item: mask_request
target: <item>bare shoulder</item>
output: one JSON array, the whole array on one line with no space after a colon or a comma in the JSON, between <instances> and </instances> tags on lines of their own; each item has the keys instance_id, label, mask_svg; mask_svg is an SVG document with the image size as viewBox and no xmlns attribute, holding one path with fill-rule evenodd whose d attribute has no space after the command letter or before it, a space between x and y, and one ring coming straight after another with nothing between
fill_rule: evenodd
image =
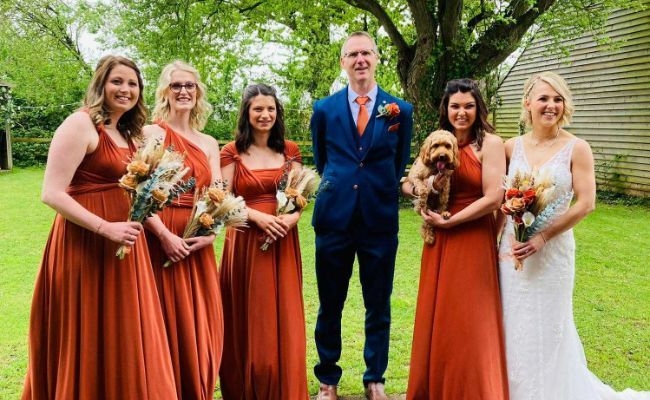
<instances>
[{"instance_id":1,"label":"bare shoulder","mask_svg":"<svg viewBox=\"0 0 650 400\"><path fill-rule=\"evenodd\" d=\"M165 135L165 130L158 125L156 124L153 124L149 125L145 125L143 128L143 136L147 138L154 137L159 138L163 138Z\"/></svg>"},{"instance_id":2,"label":"bare shoulder","mask_svg":"<svg viewBox=\"0 0 650 400\"><path fill-rule=\"evenodd\" d=\"M483 141L483 145L489 148L494 149L500 148L503 149L504 145L504 143L503 139L499 136L495 134L486 133L486 134Z\"/></svg>"},{"instance_id":3,"label":"bare shoulder","mask_svg":"<svg viewBox=\"0 0 650 400\"><path fill-rule=\"evenodd\" d=\"M93 123L88 113L80 111L77 111L67 117L56 130L55 137L68 137L68 136L77 141L81 140L87 143L97 139L97 129Z\"/></svg>"},{"instance_id":4,"label":"bare shoulder","mask_svg":"<svg viewBox=\"0 0 650 400\"><path fill-rule=\"evenodd\" d=\"M208 134L200 132L200 136L202 141L206 146L213 147L218 149L219 145L218 140L212 136Z\"/></svg>"},{"instance_id":5,"label":"bare shoulder","mask_svg":"<svg viewBox=\"0 0 650 400\"><path fill-rule=\"evenodd\" d=\"M86 130L97 131L88 113L81 111L77 111L68 116L59 127L60 128L56 130L81 130L88 131Z\"/></svg>"},{"instance_id":6,"label":"bare shoulder","mask_svg":"<svg viewBox=\"0 0 650 400\"><path fill-rule=\"evenodd\" d=\"M515 137L511 137L505 140L504 142L506 146L513 146L519 136L513 136Z\"/></svg>"},{"instance_id":7,"label":"bare shoulder","mask_svg":"<svg viewBox=\"0 0 650 400\"><path fill-rule=\"evenodd\" d=\"M572 135L575 140L575 144L574 144L572 157L575 161L578 158L585 158L592 159L593 155L592 150L588 142L585 140Z\"/></svg>"},{"instance_id":8,"label":"bare shoulder","mask_svg":"<svg viewBox=\"0 0 650 400\"><path fill-rule=\"evenodd\" d=\"M505 140L504 146L507 153L510 154L514 148L516 141L519 136L514 136Z\"/></svg>"}]
</instances>

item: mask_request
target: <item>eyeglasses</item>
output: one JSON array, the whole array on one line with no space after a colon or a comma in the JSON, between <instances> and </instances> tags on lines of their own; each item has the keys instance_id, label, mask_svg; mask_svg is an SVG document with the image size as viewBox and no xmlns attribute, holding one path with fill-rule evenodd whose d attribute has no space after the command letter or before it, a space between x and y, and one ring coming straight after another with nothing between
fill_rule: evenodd
<instances>
[{"instance_id":1,"label":"eyeglasses","mask_svg":"<svg viewBox=\"0 0 650 400\"><path fill-rule=\"evenodd\" d=\"M183 83L174 82L169 85L170 90L175 93L179 93L181 92L184 87L188 93L194 92L196 90L197 84L193 82L189 82Z\"/></svg>"},{"instance_id":2,"label":"eyeglasses","mask_svg":"<svg viewBox=\"0 0 650 400\"><path fill-rule=\"evenodd\" d=\"M351 59L356 59L360 54L363 58L367 58L376 53L372 50L359 50L357 51L353 51L344 53L344 57Z\"/></svg>"}]
</instances>

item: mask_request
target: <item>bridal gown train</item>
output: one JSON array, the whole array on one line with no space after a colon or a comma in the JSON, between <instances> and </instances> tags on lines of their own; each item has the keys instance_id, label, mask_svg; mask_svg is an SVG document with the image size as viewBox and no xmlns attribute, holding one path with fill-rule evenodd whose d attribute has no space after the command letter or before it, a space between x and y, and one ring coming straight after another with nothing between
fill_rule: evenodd
<instances>
[{"instance_id":1,"label":"bridal gown train","mask_svg":"<svg viewBox=\"0 0 650 400\"><path fill-rule=\"evenodd\" d=\"M573 231L569 230L551 239L541 251L525 260L523 270L516 272L511 254L511 242L513 238L513 221L509 217L500 246L500 275L506 343L506 354L511 400L650 400L650 392L638 392L628 389L618 393L602 382L588 370L583 348L574 323L572 301L575 272L575 245ZM557 189L557 197L572 191L571 156L576 139L572 139L539 169L548 169L553 176ZM517 138L508 170L510 177L518 170L531 170L524 153L522 139ZM567 200L558 213L565 212L569 205Z\"/></svg>"}]
</instances>

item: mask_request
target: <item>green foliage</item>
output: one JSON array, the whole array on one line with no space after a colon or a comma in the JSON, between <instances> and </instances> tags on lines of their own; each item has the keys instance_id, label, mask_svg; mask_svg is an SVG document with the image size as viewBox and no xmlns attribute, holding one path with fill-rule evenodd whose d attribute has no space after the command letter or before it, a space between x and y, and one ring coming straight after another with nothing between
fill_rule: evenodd
<instances>
[{"instance_id":1,"label":"green foliage","mask_svg":"<svg viewBox=\"0 0 650 400\"><path fill-rule=\"evenodd\" d=\"M12 100L11 89L8 85L4 85L2 81L0 81L0 127L9 122L13 113L13 102Z\"/></svg>"},{"instance_id":2,"label":"green foliage","mask_svg":"<svg viewBox=\"0 0 650 400\"><path fill-rule=\"evenodd\" d=\"M613 205L626 206L635 206L650 209L650 197L644 197L628 195L624 193L618 191L604 190L599 190L597 193L597 197L599 201L605 204Z\"/></svg>"},{"instance_id":3,"label":"green foliage","mask_svg":"<svg viewBox=\"0 0 650 400\"><path fill-rule=\"evenodd\" d=\"M588 32L592 34L595 40L601 44L608 44L615 47L617 38L610 38L605 35L606 23L612 11L618 8L631 9L639 9L644 7L644 0L633 0L623 3L617 0L606 0L602 1L588 0L563 0L555 3L549 12L544 15L539 19L538 23L543 32L544 36L550 39L551 43L548 47L548 54L552 56L567 56L571 48L570 39ZM566 29L569 22L570 29Z\"/></svg>"},{"instance_id":4,"label":"green foliage","mask_svg":"<svg viewBox=\"0 0 650 400\"><path fill-rule=\"evenodd\" d=\"M13 94L15 98L22 99L31 106L46 106L66 104L79 101L83 94L90 75L90 69L81 56L77 43L77 36L84 22L78 11L62 2L46 2L38 0L25 0L20 2L10 2L0 8L0 18L9 22L0 26L0 77L13 84Z\"/></svg>"},{"instance_id":5,"label":"green foliage","mask_svg":"<svg viewBox=\"0 0 650 400\"><path fill-rule=\"evenodd\" d=\"M205 131L224 142L232 138L241 91L250 82L264 82L277 87L288 111L287 122L293 139L302 138L308 132L305 122L313 101L329 94L332 88L344 84L338 61L342 41L350 31L366 30L376 39L381 57L376 80L386 89L411 101L415 107L415 141L417 145L437 124L437 110L445 83L452 78L468 77L484 81L485 98L493 108L499 105L495 95L501 73L497 68L515 49L528 43L540 27L557 39L557 45L550 46L551 51L567 51L561 45L568 38L591 30L602 39L603 22L613 8L638 6L641 1L605 0L538 0L507 2L470 0L461 3L424 0L321 0L317 1L287 0L212 2L193 0L121 0L117 2L24 0L2 3L0 10L4 18L13 23L0 26L0 78L16 83L15 96L33 106L69 104L80 101L91 71L79 52L78 39L83 30L95 33L104 47L126 53L140 64L146 82L144 94L147 104L152 104L157 78L164 65L176 59L184 60L197 67L209 89L208 96L216 110Z\"/></svg>"},{"instance_id":6,"label":"green foliage","mask_svg":"<svg viewBox=\"0 0 650 400\"><path fill-rule=\"evenodd\" d=\"M4 2L0 4L0 18L9 23L0 25L0 78L12 84L12 100L9 109L0 101L4 115L0 116L10 120L12 137L24 138L50 138L57 127L71 111L78 107L83 96L90 76L90 69L81 56L78 45L78 35L85 25L87 16L85 8L72 2L31 0ZM45 163L48 147L47 143L13 143L12 148L15 166L41 165Z\"/></svg>"},{"instance_id":7,"label":"green foliage","mask_svg":"<svg viewBox=\"0 0 650 400\"><path fill-rule=\"evenodd\" d=\"M51 139L56 129L67 116L80 106L75 103L68 105L50 107L46 106L31 106L22 99L15 99L14 112L12 119L12 126L11 133L13 138L46 139ZM41 165L45 165L49 148L49 142L17 142L12 143L13 162L16 167L23 167Z\"/></svg>"}]
</instances>

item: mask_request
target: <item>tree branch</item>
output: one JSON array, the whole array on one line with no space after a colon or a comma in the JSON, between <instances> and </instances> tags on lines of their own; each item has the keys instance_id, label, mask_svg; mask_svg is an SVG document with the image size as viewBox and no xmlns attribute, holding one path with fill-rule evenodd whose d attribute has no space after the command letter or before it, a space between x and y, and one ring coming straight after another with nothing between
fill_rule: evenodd
<instances>
[{"instance_id":1,"label":"tree branch","mask_svg":"<svg viewBox=\"0 0 650 400\"><path fill-rule=\"evenodd\" d=\"M508 6L504 14L515 18L519 18L525 13L529 10L530 4L529 0L512 0ZM539 1L535 2L539 4Z\"/></svg>"},{"instance_id":2,"label":"tree branch","mask_svg":"<svg viewBox=\"0 0 650 400\"><path fill-rule=\"evenodd\" d=\"M260 6L265 2L262 0L263 1L259 1L247 7L241 8L238 9L239 12L243 14L244 14L255 9Z\"/></svg>"},{"instance_id":3,"label":"tree branch","mask_svg":"<svg viewBox=\"0 0 650 400\"><path fill-rule=\"evenodd\" d=\"M399 54L404 55L409 54L411 50L410 47L403 37L394 23L383 7L375 0L345 0L345 2L356 8L358 8L369 12L376 18L386 31L391 41L396 47Z\"/></svg>"},{"instance_id":4,"label":"tree branch","mask_svg":"<svg viewBox=\"0 0 650 400\"><path fill-rule=\"evenodd\" d=\"M42 13L29 10L29 6L24 8L20 5L16 5L16 9L22 16L25 24L34 26L43 34L52 38L59 43L70 52L72 56L76 59L85 70L90 71L90 68L83 58L77 42L71 37L67 30L68 26L58 10L56 10L49 5L45 6Z\"/></svg>"},{"instance_id":5,"label":"tree branch","mask_svg":"<svg viewBox=\"0 0 650 400\"><path fill-rule=\"evenodd\" d=\"M466 30L468 34L469 34L474 31L474 30L478 24L484 20L489 14L483 9L481 12L470 19L467 24Z\"/></svg>"},{"instance_id":6,"label":"tree branch","mask_svg":"<svg viewBox=\"0 0 650 400\"><path fill-rule=\"evenodd\" d=\"M442 48L445 49L452 48L456 37L457 37L459 27L462 15L463 0L438 0L438 21L440 21L440 36Z\"/></svg>"},{"instance_id":7,"label":"tree branch","mask_svg":"<svg viewBox=\"0 0 650 400\"><path fill-rule=\"evenodd\" d=\"M507 58L519 45L521 40L528 30L540 16L549 10L549 8L558 0L537 0L526 12L522 13L518 5L506 11L518 13L520 15L515 19L509 18L505 18L498 21L488 29L485 33L472 47L469 54L472 55L472 64L481 67L482 71L476 71L478 76L483 72L488 71L494 68Z\"/></svg>"},{"instance_id":8,"label":"tree branch","mask_svg":"<svg viewBox=\"0 0 650 400\"><path fill-rule=\"evenodd\" d=\"M418 43L424 38L428 38L430 35L432 40L436 43L438 39L437 32L438 23L434 12L430 8L427 1L417 0L407 0L416 30L418 33Z\"/></svg>"}]
</instances>

